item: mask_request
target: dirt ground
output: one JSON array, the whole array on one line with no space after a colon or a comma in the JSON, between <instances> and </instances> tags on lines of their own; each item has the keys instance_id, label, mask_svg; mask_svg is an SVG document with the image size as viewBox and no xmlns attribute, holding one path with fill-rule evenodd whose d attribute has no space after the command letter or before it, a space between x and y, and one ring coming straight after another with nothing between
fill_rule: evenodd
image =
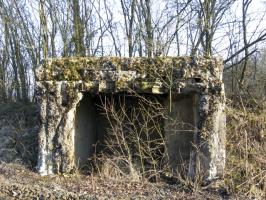
<instances>
[{"instance_id":1,"label":"dirt ground","mask_svg":"<svg viewBox=\"0 0 266 200\"><path fill-rule=\"evenodd\" d=\"M139 181L135 182L129 179L123 180L108 178L103 178L99 175L82 175L78 174L66 175L41 176L35 172L33 160L36 160L36 154L33 147L36 140L28 139L34 137L30 130L34 129L30 126L27 127L21 118L17 120L2 118L0 121L0 200L19 199L25 200L30 199L58 199L62 200L67 199L227 199L228 196L223 194L219 189L215 190L190 189L183 184L175 184L171 185L163 182L159 183L152 183L145 181ZM28 158L33 157L32 160ZM29 161L27 165L27 160Z\"/></svg>"},{"instance_id":2,"label":"dirt ground","mask_svg":"<svg viewBox=\"0 0 266 200\"><path fill-rule=\"evenodd\" d=\"M0 106L0 200L19 199L25 200L30 199L50 200L55 199L124 199L157 199L193 199L197 200L204 199L248 199L235 194L230 194L226 188L211 185L203 187L195 185L189 185L185 182L170 184L165 182L153 183L144 180L134 181L130 179L108 178L102 176L98 174L88 175L75 174L69 175L40 176L33 167L36 166L37 154L36 145L37 143L34 120L27 119L34 119L35 112L32 106L21 109L21 105L15 106L11 105L9 109L7 106Z\"/></svg>"},{"instance_id":3,"label":"dirt ground","mask_svg":"<svg viewBox=\"0 0 266 200\"><path fill-rule=\"evenodd\" d=\"M190 191L190 190L180 187L180 185L171 185L164 183L135 182L129 181L108 180L95 176L74 175L64 176L60 175L43 177L19 164L12 164L0 163L0 199L196 199L228 199L228 196L223 195L221 191L209 190Z\"/></svg>"}]
</instances>

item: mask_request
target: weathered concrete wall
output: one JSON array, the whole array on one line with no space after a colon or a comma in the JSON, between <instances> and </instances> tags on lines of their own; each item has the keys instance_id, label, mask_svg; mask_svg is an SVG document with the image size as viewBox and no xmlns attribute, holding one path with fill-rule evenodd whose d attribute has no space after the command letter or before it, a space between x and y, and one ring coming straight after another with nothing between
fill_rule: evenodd
<instances>
[{"instance_id":1,"label":"weathered concrete wall","mask_svg":"<svg viewBox=\"0 0 266 200\"><path fill-rule=\"evenodd\" d=\"M164 120L165 132L165 137L168 155L169 159L168 164L174 169L179 168L179 171L183 171L185 163L188 167L190 157L190 153L192 150L192 146L194 143L195 123L194 108L195 104L193 95L188 96L182 95L178 95L178 96L173 97L171 104L169 99L170 98L166 99L166 105L167 107L171 106L171 112L169 108L168 110L167 119Z\"/></svg>"},{"instance_id":2,"label":"weathered concrete wall","mask_svg":"<svg viewBox=\"0 0 266 200\"><path fill-rule=\"evenodd\" d=\"M45 82L37 82L36 87L37 92L36 97L39 104L40 110L39 150L38 163L38 167L40 174L44 175L62 172L71 172L75 164L74 149L74 141L75 119L76 106L81 99L82 95L73 84L60 81L58 82L49 81ZM65 90L70 91L66 94Z\"/></svg>"},{"instance_id":3,"label":"weathered concrete wall","mask_svg":"<svg viewBox=\"0 0 266 200\"><path fill-rule=\"evenodd\" d=\"M182 114L180 118L184 118L187 122L194 122L195 128L193 134L193 143L194 148L190 151L189 162L189 170L188 175L193 177L197 173L202 172L207 179L213 179L222 175L225 163L225 117L224 113L225 101L222 77L222 61L218 59L207 59L191 57L141 58L128 59L130 58L67 58L46 60L36 71L36 96L40 109L39 152L38 169L41 174L68 173L76 169L75 146L75 125L77 106L81 100L85 92L94 94L103 93L136 92L141 93L177 95L194 95L198 100L190 99L173 102L173 109L171 115L178 119L177 114L181 112ZM175 158L174 152L178 148L172 147L175 145L168 144L171 151L171 157ZM190 142L192 135L183 137L184 129L179 135ZM179 161L174 161L174 166ZM171 138L171 134L165 137ZM193 112L191 116L187 113ZM173 139L177 140L176 135Z\"/></svg>"}]
</instances>

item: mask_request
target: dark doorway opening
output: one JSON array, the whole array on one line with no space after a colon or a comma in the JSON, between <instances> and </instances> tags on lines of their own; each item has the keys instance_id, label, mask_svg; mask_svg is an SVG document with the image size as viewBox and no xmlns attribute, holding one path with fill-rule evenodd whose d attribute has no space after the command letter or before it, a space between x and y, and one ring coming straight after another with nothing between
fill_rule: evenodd
<instances>
[{"instance_id":1,"label":"dark doorway opening","mask_svg":"<svg viewBox=\"0 0 266 200\"><path fill-rule=\"evenodd\" d=\"M190 155L193 145L195 132L196 116L196 112L195 95L174 95L170 104L169 95L137 94L120 93L118 94L98 94L84 93L83 98L80 102L77 108L75 122L75 153L76 167L81 170L83 169L88 170L94 163L92 159L104 153L109 153L124 151L118 144L117 137L123 136L122 141L127 143L128 147L127 152L132 154L132 158L145 163L145 170L151 166L149 155L161 165L167 161L170 167L176 169L189 163ZM135 142L139 140L145 148L141 153L139 148ZM115 135L114 131L118 131L120 135ZM111 139L117 144L110 144ZM171 106L171 112L169 112L169 103ZM140 157L146 158L142 161ZM109 149L111 145L113 149Z\"/></svg>"}]
</instances>

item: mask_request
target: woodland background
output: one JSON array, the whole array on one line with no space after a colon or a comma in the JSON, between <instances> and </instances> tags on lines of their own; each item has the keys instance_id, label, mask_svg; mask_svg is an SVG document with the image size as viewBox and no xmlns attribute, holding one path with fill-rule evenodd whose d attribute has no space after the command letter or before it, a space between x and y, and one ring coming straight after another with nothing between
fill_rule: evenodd
<instances>
[{"instance_id":1,"label":"woodland background","mask_svg":"<svg viewBox=\"0 0 266 200\"><path fill-rule=\"evenodd\" d=\"M192 56L220 56L224 59L225 69L225 78L231 86L230 90L240 90L245 83L261 78L261 71L265 71L265 57L264 42L266 38L266 30L265 15L266 5L264 1L256 0L124 0L0 0L0 102L15 101L32 101L34 97L34 69L41 64L42 60L49 57L90 56L111 56L142 57L191 55ZM260 83L260 87L265 87L265 81Z\"/></svg>"},{"instance_id":2,"label":"woodland background","mask_svg":"<svg viewBox=\"0 0 266 200\"><path fill-rule=\"evenodd\" d=\"M227 198L231 193L237 199L265 199L266 189L266 52L265 44L266 36L266 2L262 0L88 0L0 0L0 145L0 194L11 194L15 191L20 194L26 194L20 189L26 187L31 188L41 185L49 191L51 182L41 178L24 168L15 166L11 163L22 163L32 169L36 166L37 139L34 120L36 113L34 90L34 71L46 58L80 56L154 57L159 56L201 56L206 57L221 56L224 61L224 78L227 101L227 155L226 170L224 176L224 184L216 190ZM150 193L155 198L162 194L168 197L202 199L219 197L213 196L211 192L205 193L201 183L180 179L177 188L168 189L169 186L143 186L144 182L140 182L139 190L134 189L135 185L130 180L126 182L116 181L111 184L96 177L83 177L81 185L80 178L62 179L58 177L54 178L56 184L68 191L86 191L90 194L105 191L103 195L113 194L115 190L121 186L121 192L116 194L125 195L128 191L134 198L137 190L146 197ZM18 189L14 189L12 181L21 183ZM187 196L187 191L191 192L191 196ZM3 189L4 184L8 189Z\"/></svg>"}]
</instances>

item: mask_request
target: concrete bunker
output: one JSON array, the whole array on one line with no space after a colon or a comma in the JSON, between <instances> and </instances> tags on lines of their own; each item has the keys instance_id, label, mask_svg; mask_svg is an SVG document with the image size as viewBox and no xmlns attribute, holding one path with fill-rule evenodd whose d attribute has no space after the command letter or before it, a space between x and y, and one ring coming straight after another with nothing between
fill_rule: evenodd
<instances>
[{"instance_id":1,"label":"concrete bunker","mask_svg":"<svg viewBox=\"0 0 266 200\"><path fill-rule=\"evenodd\" d=\"M85 165L88 159L103 148L105 137L108 133L109 125L102 112L97 106L100 102L99 96L112 96L117 103L120 96L124 95L129 103L124 104L129 109L138 107L131 93L158 98L168 116L159 120L162 127L165 144L164 150L167 154L167 162L174 171L186 164L188 169L187 174L192 177L201 172L206 179L213 179L222 176L225 163L225 115L224 111L225 101L222 77L222 61L218 59L209 59L189 57L143 58L111 58L107 57L95 58L84 58L66 58L46 60L36 71L36 96L40 109L39 149L38 168L39 173L43 175L58 173L71 173L81 166ZM94 148L99 144L99 148Z\"/></svg>"},{"instance_id":2,"label":"concrete bunker","mask_svg":"<svg viewBox=\"0 0 266 200\"><path fill-rule=\"evenodd\" d=\"M89 161L93 156L102 151L105 147L105 140L111 128L106 116L102 98L106 98L110 101L113 100L117 104L121 103L119 99L123 97L124 103L127 108L127 114L132 114L131 108L137 108L137 97L133 95L129 95L125 93L113 95L96 95L85 93L77 106L75 121L75 126L74 147L76 168L80 169L88 167ZM186 168L184 165L188 166L191 152L193 148L196 120L197 119L195 115L196 111L196 99L194 95L174 95L172 102L172 111L167 113L168 119L166 120L161 117L158 121L162 126L160 127L168 149L162 149L162 151L167 151L170 166L174 169L179 168L182 170ZM167 95L156 95L156 99L165 107L169 106L169 99ZM158 134L154 133L149 134L158 139ZM121 105L116 105L117 112ZM147 95L140 95L144 98L147 98Z\"/></svg>"}]
</instances>

